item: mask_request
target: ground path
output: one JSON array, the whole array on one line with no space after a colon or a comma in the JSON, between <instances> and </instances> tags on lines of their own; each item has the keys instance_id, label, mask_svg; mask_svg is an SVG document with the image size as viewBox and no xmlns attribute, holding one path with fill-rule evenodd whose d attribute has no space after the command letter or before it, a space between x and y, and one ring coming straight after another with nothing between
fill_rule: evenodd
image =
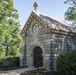
<instances>
[{"instance_id":1,"label":"ground path","mask_svg":"<svg viewBox=\"0 0 76 75\"><path fill-rule=\"evenodd\" d=\"M5 71L0 71L0 75L18 75L23 72L33 70L35 69L32 67L28 68L25 68L13 70Z\"/></svg>"}]
</instances>

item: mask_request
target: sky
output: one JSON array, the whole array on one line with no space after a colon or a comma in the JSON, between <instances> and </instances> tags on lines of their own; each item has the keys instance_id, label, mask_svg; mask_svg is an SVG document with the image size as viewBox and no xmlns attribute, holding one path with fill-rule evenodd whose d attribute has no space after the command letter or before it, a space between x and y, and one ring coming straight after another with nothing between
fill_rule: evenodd
<instances>
[{"instance_id":1,"label":"sky","mask_svg":"<svg viewBox=\"0 0 76 75\"><path fill-rule=\"evenodd\" d=\"M34 2L35 2L39 3L38 10L40 12L46 14L50 16L64 20L64 15L67 10L69 6L68 4L64 4L64 1L66 0L13 0L14 2L14 7L18 10L20 25L21 23L21 28L23 28L32 11L33 10L34 10L33 6Z\"/></svg>"}]
</instances>

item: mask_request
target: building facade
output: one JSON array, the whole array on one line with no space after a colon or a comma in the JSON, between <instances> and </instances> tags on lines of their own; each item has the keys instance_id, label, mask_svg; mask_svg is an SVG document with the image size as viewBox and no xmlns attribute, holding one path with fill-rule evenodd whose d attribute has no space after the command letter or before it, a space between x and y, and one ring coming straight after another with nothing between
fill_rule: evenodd
<instances>
[{"instance_id":1,"label":"building facade","mask_svg":"<svg viewBox=\"0 0 76 75\"><path fill-rule=\"evenodd\" d=\"M53 17L51 17L41 13L37 10L38 5L35 1L34 8L35 8L30 15L23 29L22 30L21 34L23 39L22 52L22 54L20 60L20 65L23 66L36 67L38 66L43 67L48 70L52 70L56 71L56 60L59 54L62 54L70 50L75 50L76 48L76 29L71 26L64 21Z\"/></svg>"}]
</instances>

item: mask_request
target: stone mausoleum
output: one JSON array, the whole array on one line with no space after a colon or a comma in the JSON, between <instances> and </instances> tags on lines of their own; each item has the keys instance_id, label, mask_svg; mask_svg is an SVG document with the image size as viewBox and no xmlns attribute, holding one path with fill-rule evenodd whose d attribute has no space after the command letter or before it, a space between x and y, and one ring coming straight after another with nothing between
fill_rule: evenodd
<instances>
[{"instance_id":1,"label":"stone mausoleum","mask_svg":"<svg viewBox=\"0 0 76 75\"><path fill-rule=\"evenodd\" d=\"M59 54L62 54L70 50L75 50L76 48L76 29L64 21L47 15L40 13L37 9L38 5L35 1L34 5L34 9L31 13L27 21L22 30L21 35L23 39L22 52L22 54L20 60L20 65L22 66L37 67L39 66L44 68L48 70L52 70L56 71L56 60Z\"/></svg>"}]
</instances>

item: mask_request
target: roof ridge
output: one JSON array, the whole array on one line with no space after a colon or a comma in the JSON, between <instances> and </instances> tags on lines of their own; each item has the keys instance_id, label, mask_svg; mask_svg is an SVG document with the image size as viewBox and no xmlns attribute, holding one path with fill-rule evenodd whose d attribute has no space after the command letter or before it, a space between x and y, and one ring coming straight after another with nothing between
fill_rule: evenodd
<instances>
[{"instance_id":1,"label":"roof ridge","mask_svg":"<svg viewBox=\"0 0 76 75\"><path fill-rule=\"evenodd\" d=\"M60 23L65 25L69 27L71 26L71 25L67 23L67 22L63 20L49 15L42 13L41 13L37 10L35 11L34 9L33 12L35 12L38 16L43 15L48 17L56 21L60 22Z\"/></svg>"}]
</instances>

